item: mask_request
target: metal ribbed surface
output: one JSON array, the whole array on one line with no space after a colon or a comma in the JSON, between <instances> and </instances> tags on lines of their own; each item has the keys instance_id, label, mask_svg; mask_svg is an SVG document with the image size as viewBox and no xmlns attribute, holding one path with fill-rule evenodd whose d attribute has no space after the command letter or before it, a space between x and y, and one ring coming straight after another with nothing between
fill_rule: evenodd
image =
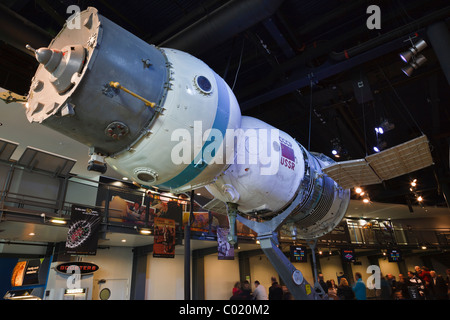
<instances>
[{"instance_id":1,"label":"metal ribbed surface","mask_svg":"<svg viewBox=\"0 0 450 320\"><path fill-rule=\"evenodd\" d=\"M297 225L304 228L308 227L314 224L322 219L329 211L333 202L334 198L334 181L327 177L324 177L324 183L322 191L318 196L320 197L319 201L317 204L317 206L310 210L309 215L297 221Z\"/></svg>"}]
</instances>

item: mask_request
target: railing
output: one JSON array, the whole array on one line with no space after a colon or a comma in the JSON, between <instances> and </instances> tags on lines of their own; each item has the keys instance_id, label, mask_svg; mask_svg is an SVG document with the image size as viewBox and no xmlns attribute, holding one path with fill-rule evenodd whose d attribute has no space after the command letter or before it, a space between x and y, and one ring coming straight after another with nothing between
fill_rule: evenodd
<instances>
[{"instance_id":1,"label":"railing","mask_svg":"<svg viewBox=\"0 0 450 320\"><path fill-rule=\"evenodd\" d=\"M189 201L188 196L181 197L144 190L128 183L112 180L108 182L106 177L99 181L91 180L73 176L57 177L39 172L34 172L6 163L0 162L0 221L5 214L11 218L15 215L21 215L21 221L28 216L38 217L43 214L52 216L69 217L71 212L72 205L94 206L101 209L104 214L104 224L128 227L136 225L149 227L153 226L153 217L158 216L163 210L168 216L168 203L176 208L176 213L172 212L180 229L183 224L183 213L189 211ZM367 221L361 219L347 218L330 233L319 238L319 242L337 245L342 244L351 244L357 246L431 246L450 247L450 229L420 229L406 228L392 221L374 220ZM194 222L192 226L195 232L211 234L213 220L222 227L227 221L226 216L203 210L199 205L195 204L194 209ZM240 225L240 236L245 238L255 236L252 231ZM20 186L29 183L27 179L31 181L32 186L21 190ZM48 193L40 189L47 185L52 189ZM279 240L291 240L281 238ZM179 205L173 206L174 202Z\"/></svg>"},{"instance_id":2,"label":"railing","mask_svg":"<svg viewBox=\"0 0 450 320\"><path fill-rule=\"evenodd\" d=\"M392 221L374 220L369 221L360 219L347 219L346 221L350 240L352 244L367 245L380 245L387 246L391 245L424 247L428 246L441 247L448 247L450 244L450 228L432 229L421 229L409 227L404 227Z\"/></svg>"}]
</instances>

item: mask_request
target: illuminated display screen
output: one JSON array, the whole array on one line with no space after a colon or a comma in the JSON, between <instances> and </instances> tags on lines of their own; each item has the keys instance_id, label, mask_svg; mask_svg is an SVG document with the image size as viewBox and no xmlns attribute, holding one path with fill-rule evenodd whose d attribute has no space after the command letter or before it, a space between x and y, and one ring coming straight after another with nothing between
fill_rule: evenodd
<instances>
[{"instance_id":1,"label":"illuminated display screen","mask_svg":"<svg viewBox=\"0 0 450 320\"><path fill-rule=\"evenodd\" d=\"M355 254L354 249L341 249L341 256L344 262L354 262L355 260Z\"/></svg>"},{"instance_id":2,"label":"illuminated display screen","mask_svg":"<svg viewBox=\"0 0 450 320\"><path fill-rule=\"evenodd\" d=\"M306 249L305 247L297 246L291 246L290 249L290 258L291 262L307 262L307 258Z\"/></svg>"},{"instance_id":3,"label":"illuminated display screen","mask_svg":"<svg viewBox=\"0 0 450 320\"><path fill-rule=\"evenodd\" d=\"M388 257L388 261L391 262L398 262L402 261L402 255L400 251L399 250L391 249L390 251L389 249L387 253Z\"/></svg>"}]
</instances>

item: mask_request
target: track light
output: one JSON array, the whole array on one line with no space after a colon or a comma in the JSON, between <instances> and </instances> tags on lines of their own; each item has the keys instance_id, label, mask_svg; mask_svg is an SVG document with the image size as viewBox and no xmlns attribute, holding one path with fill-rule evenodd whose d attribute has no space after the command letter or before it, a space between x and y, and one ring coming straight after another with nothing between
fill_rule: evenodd
<instances>
[{"instance_id":1,"label":"track light","mask_svg":"<svg viewBox=\"0 0 450 320\"><path fill-rule=\"evenodd\" d=\"M417 42L411 47L406 51L398 55L405 63L409 63L406 67L402 68L402 72L409 77L417 69L427 61L427 60L422 54L418 55L418 53L425 49L427 47L427 43L422 39Z\"/></svg>"},{"instance_id":2,"label":"track light","mask_svg":"<svg viewBox=\"0 0 450 320\"><path fill-rule=\"evenodd\" d=\"M387 144L385 141L380 141L382 140L378 141L377 145L373 147L373 150L378 153L379 152L385 148L386 148Z\"/></svg>"},{"instance_id":3,"label":"track light","mask_svg":"<svg viewBox=\"0 0 450 320\"><path fill-rule=\"evenodd\" d=\"M427 47L427 43L423 40L420 40L417 42L411 47L406 51L400 54L399 55L402 60L406 63L408 63L416 54L420 52Z\"/></svg>"},{"instance_id":4,"label":"track light","mask_svg":"<svg viewBox=\"0 0 450 320\"><path fill-rule=\"evenodd\" d=\"M409 63L409 65L403 68L402 69L403 73L408 76L411 76L414 70L418 69L420 66L424 64L427 60L423 55L418 55L420 56L415 57L412 62Z\"/></svg>"},{"instance_id":5,"label":"track light","mask_svg":"<svg viewBox=\"0 0 450 320\"><path fill-rule=\"evenodd\" d=\"M378 127L375 127L375 132L378 134L383 134L395 128L395 125L392 123L388 121L390 120L384 119L384 121L383 119Z\"/></svg>"},{"instance_id":6,"label":"track light","mask_svg":"<svg viewBox=\"0 0 450 320\"><path fill-rule=\"evenodd\" d=\"M332 150L331 152L335 158L340 158L341 155L345 155L346 154L346 150L343 148L339 138L335 138L330 141L332 144Z\"/></svg>"}]
</instances>

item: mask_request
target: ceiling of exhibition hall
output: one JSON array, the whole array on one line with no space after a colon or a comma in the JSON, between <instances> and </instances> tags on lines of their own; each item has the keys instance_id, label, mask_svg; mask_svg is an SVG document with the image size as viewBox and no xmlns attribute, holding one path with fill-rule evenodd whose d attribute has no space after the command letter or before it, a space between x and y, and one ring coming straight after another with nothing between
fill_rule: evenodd
<instances>
[{"instance_id":1,"label":"ceiling of exhibition hall","mask_svg":"<svg viewBox=\"0 0 450 320\"><path fill-rule=\"evenodd\" d=\"M38 62L19 44L30 36L39 46L46 46L62 27L69 15L66 10L72 3L84 10L89 6L96 7L102 15L149 43L164 47L172 47L191 53L208 64L232 87L244 115L256 117L286 132L312 151L322 153L339 161L359 159L375 153L373 146L387 149L425 134L429 140L434 166L363 188L371 202L428 208L447 208L445 193L449 186L450 91L448 81L427 36L427 27L436 22L449 20L450 8L448 1L430 0L417 0L373 1L381 10L380 28L369 29L371 13L367 13L368 2L359 0L294 0L246 1L244 6L242 1L217 0L111 1L101 0L85 1L53 0L4 0L0 8L2 24L12 23L7 26L0 26L0 78L0 87L26 96ZM93 176L86 169L88 158L88 147L37 124L29 125L22 104L0 102L0 138L18 142L17 155L21 153L27 145L78 160L72 172L86 176ZM421 52L427 61L408 76L401 71L407 65L398 56L422 38L428 45ZM352 211L359 210L362 198L354 193ZM384 122L386 126L383 135L374 131ZM108 169L106 176L120 178L112 169ZM339 147L339 159L331 151ZM411 183L415 178L417 184L411 192ZM419 193L424 198L419 204L416 197ZM15 26L14 21L23 21Z\"/></svg>"}]
</instances>

